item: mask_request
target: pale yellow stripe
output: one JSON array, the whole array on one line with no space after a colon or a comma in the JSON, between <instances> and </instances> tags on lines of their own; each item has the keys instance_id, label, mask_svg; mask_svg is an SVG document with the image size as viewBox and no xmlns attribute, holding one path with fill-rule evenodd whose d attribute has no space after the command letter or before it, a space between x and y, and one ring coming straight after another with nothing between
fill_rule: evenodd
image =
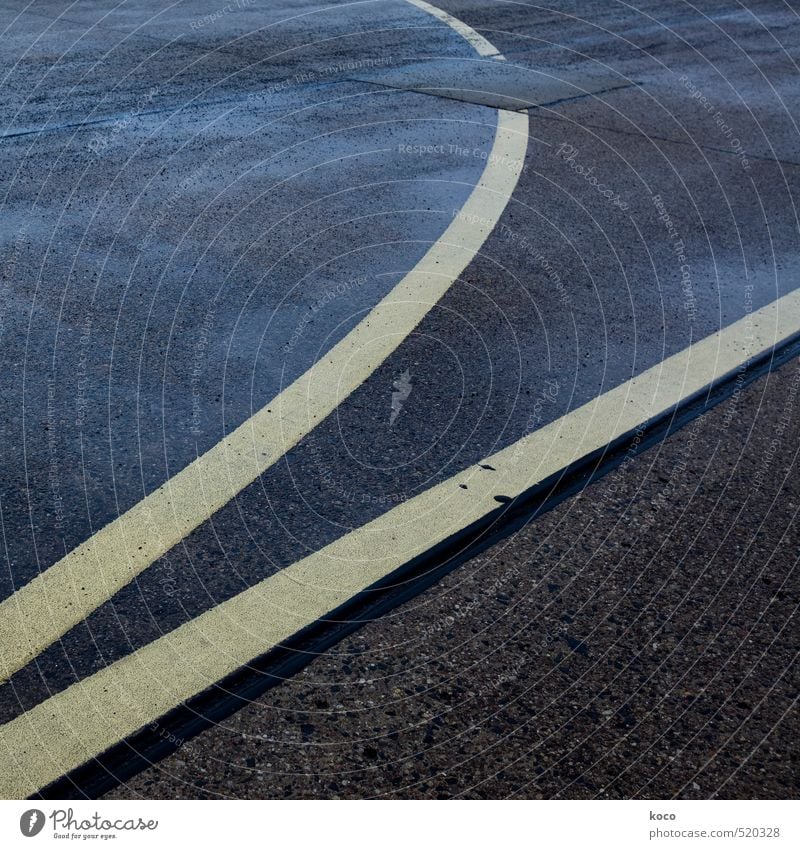
<instances>
[{"instance_id":1,"label":"pale yellow stripe","mask_svg":"<svg viewBox=\"0 0 800 849\"><path fill-rule=\"evenodd\" d=\"M528 120L527 115L498 109L498 126L484 173L458 215L413 270L339 343L307 372L231 434L160 487L0 604L0 680L8 678L151 565L270 467L327 416L393 352L451 286L479 250L504 211L518 180L527 149Z\"/></svg>"},{"instance_id":2,"label":"pale yellow stripe","mask_svg":"<svg viewBox=\"0 0 800 849\"><path fill-rule=\"evenodd\" d=\"M448 25L461 35L481 56L501 60L506 59L494 45L466 24L443 10L431 5L423 0L406 0L410 3L425 11Z\"/></svg>"},{"instance_id":3,"label":"pale yellow stripe","mask_svg":"<svg viewBox=\"0 0 800 849\"><path fill-rule=\"evenodd\" d=\"M800 289L690 347L484 460L495 472L473 467L403 504L112 665L43 702L0 729L0 741L5 749L0 769L0 798L24 797L108 748L313 622L403 564L498 507L495 494L515 496L627 432L669 410L694 393L735 370L749 358L800 331Z\"/></svg>"}]
</instances>

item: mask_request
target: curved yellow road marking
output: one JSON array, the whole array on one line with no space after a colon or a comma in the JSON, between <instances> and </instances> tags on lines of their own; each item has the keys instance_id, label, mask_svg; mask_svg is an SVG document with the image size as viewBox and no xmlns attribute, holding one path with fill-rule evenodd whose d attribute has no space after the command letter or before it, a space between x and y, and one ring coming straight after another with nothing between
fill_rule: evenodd
<instances>
[{"instance_id":1,"label":"curved yellow road marking","mask_svg":"<svg viewBox=\"0 0 800 849\"><path fill-rule=\"evenodd\" d=\"M19 798L29 795L125 738L317 620L414 557L497 508L496 494L514 497L626 433L667 412L720 378L733 374L744 363L800 331L800 289L695 344L482 461L495 471L472 467L408 501L91 676L75 684L0 728L0 740L7 751L0 766L0 798Z\"/></svg>"},{"instance_id":2,"label":"curved yellow road marking","mask_svg":"<svg viewBox=\"0 0 800 849\"><path fill-rule=\"evenodd\" d=\"M505 58L494 45L466 24L445 11L422 0L406 0L410 3L445 23L461 35L473 48L480 55L484 57L505 60Z\"/></svg>"},{"instance_id":3,"label":"curved yellow road marking","mask_svg":"<svg viewBox=\"0 0 800 849\"><path fill-rule=\"evenodd\" d=\"M498 110L496 134L486 167L461 211L421 260L380 303L321 360L247 421L137 504L0 603L0 681L8 678L105 602L210 517L283 456L372 374L414 329L477 254L509 202L524 163L528 139L527 114ZM481 54L503 59L491 45L466 25L420 0L407 0L449 24Z\"/></svg>"}]
</instances>

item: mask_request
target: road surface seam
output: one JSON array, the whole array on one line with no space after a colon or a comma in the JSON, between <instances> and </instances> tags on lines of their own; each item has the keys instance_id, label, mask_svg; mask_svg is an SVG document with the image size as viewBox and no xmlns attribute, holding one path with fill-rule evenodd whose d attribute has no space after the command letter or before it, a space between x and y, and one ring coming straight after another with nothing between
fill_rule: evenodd
<instances>
[{"instance_id":1,"label":"road surface seam","mask_svg":"<svg viewBox=\"0 0 800 849\"><path fill-rule=\"evenodd\" d=\"M690 147L690 148L736 156L740 156L736 151L698 143L694 140L689 141L654 135L643 129L636 131L598 125L586 122L579 122L567 116L558 115L534 114L539 119L579 125L580 127L618 134L638 139L645 138L652 141L657 141ZM780 164L795 167L800 167L800 163L776 157L774 158L748 152L747 156L751 159L773 164ZM553 104L542 104L547 107Z\"/></svg>"}]
</instances>

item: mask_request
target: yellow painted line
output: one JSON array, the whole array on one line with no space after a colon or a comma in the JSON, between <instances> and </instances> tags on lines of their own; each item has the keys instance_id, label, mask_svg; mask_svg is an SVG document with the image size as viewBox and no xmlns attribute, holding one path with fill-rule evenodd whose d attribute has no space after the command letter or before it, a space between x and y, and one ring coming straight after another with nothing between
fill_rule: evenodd
<instances>
[{"instance_id":1,"label":"yellow painted line","mask_svg":"<svg viewBox=\"0 0 800 849\"><path fill-rule=\"evenodd\" d=\"M494 495L515 496L626 433L667 412L699 390L737 370L741 364L800 331L800 289L695 344L486 459L495 471L472 467L397 507L104 669L48 699L0 728L0 799L27 796L125 738L317 620L381 578L498 507Z\"/></svg>"},{"instance_id":2,"label":"yellow painted line","mask_svg":"<svg viewBox=\"0 0 800 849\"><path fill-rule=\"evenodd\" d=\"M422 0L408 0L406 1L444 22L457 32L483 57L504 60L505 58L494 45L466 24L448 13Z\"/></svg>"},{"instance_id":3,"label":"yellow painted line","mask_svg":"<svg viewBox=\"0 0 800 849\"><path fill-rule=\"evenodd\" d=\"M512 195L524 163L528 139L528 115L498 109L496 133L485 169L459 214L421 260L363 320L308 371L224 439L111 523L0 603L0 681L7 679L116 593L247 487L323 420L379 366L415 328L476 255L501 216ZM409 0L452 26L482 53L485 40L464 24L418 0Z\"/></svg>"}]
</instances>

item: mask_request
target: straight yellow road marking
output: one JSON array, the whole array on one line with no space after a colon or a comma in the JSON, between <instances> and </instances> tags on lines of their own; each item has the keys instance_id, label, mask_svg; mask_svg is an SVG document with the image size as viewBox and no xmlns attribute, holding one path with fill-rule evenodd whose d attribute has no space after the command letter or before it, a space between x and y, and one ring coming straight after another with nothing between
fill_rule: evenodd
<instances>
[{"instance_id":1,"label":"straight yellow road marking","mask_svg":"<svg viewBox=\"0 0 800 849\"><path fill-rule=\"evenodd\" d=\"M799 289L680 352L482 461L495 469L490 472L474 466L406 502L124 658L59 693L0 728L0 740L5 750L0 769L0 799L25 797L148 724L259 655L276 646L410 560L498 507L495 495L515 496L624 434L665 413L710 384L734 372L747 361L800 332L800 293Z\"/></svg>"},{"instance_id":2,"label":"straight yellow road marking","mask_svg":"<svg viewBox=\"0 0 800 849\"><path fill-rule=\"evenodd\" d=\"M233 432L137 504L0 603L0 681L7 679L105 602L210 517L283 456L352 393L402 343L473 259L498 221L510 199L523 166L528 142L527 114L498 110L496 134L485 170L461 211L421 260L373 310L319 362ZM408 1L448 23L481 54L502 58L488 42L464 24L420 0Z\"/></svg>"}]
</instances>

